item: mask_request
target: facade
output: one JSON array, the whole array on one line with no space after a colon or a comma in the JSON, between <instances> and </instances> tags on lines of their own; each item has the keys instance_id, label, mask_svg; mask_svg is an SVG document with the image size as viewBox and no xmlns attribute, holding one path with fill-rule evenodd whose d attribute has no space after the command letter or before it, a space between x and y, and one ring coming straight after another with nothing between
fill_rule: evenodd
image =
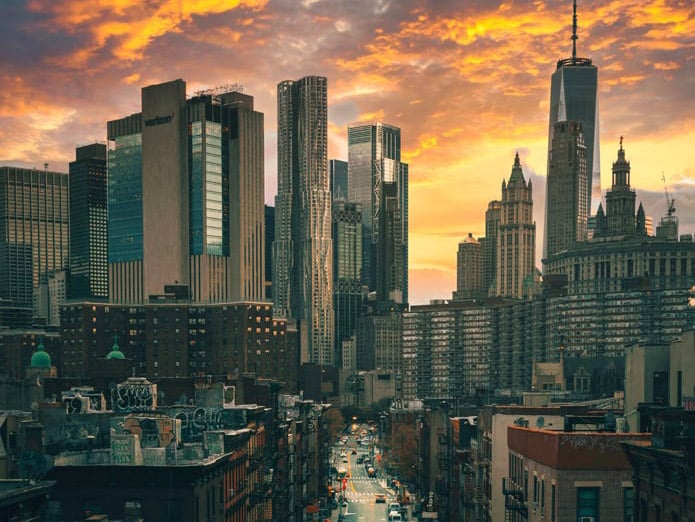
<instances>
[{"instance_id":1,"label":"facade","mask_svg":"<svg viewBox=\"0 0 695 522\"><path fill-rule=\"evenodd\" d=\"M497 241L496 288L495 296L521 299L526 294L525 285L533 281L535 269L535 224L533 220L532 182L524 179L519 157L517 152L511 175L508 183L503 181L502 187L501 213Z\"/></svg>"},{"instance_id":2,"label":"facade","mask_svg":"<svg viewBox=\"0 0 695 522\"><path fill-rule=\"evenodd\" d=\"M359 318L356 336L356 364L358 370L389 370L399 375L403 367L401 355L402 354L403 330L402 313L394 311L389 313L373 314L366 314Z\"/></svg>"},{"instance_id":3,"label":"facade","mask_svg":"<svg viewBox=\"0 0 695 522\"><path fill-rule=\"evenodd\" d=\"M573 247L575 243L587 240L587 234L589 207L587 206L588 182L586 156L587 152L581 123L573 121L562 121L555 124L552 130L549 153L546 192L544 259Z\"/></svg>"},{"instance_id":4,"label":"facade","mask_svg":"<svg viewBox=\"0 0 695 522\"><path fill-rule=\"evenodd\" d=\"M275 241L273 245L273 301L276 314L298 322L302 362L310 362L322 365L333 365L335 353L333 338L333 258L331 232L332 217L327 152L327 81L325 77L309 76L296 81L283 81L278 86L278 193L276 197Z\"/></svg>"},{"instance_id":5,"label":"facade","mask_svg":"<svg viewBox=\"0 0 695 522\"><path fill-rule=\"evenodd\" d=\"M343 360L341 352L343 342L353 336L362 310L362 242L363 238L362 229L362 213L360 204L333 199L333 256L335 337L335 357L336 364Z\"/></svg>"},{"instance_id":6,"label":"facade","mask_svg":"<svg viewBox=\"0 0 695 522\"><path fill-rule=\"evenodd\" d=\"M457 256L457 288L453 295L453 300L472 299L483 297L483 248L480 242L469 233L468 237L459 242Z\"/></svg>"},{"instance_id":7,"label":"facade","mask_svg":"<svg viewBox=\"0 0 695 522\"><path fill-rule=\"evenodd\" d=\"M253 98L237 92L208 91L186 101L186 86L182 79L146 87L142 91L142 112L108 123L109 281L111 302L142 304L152 297L173 292L201 303L263 299L264 226L263 197L263 115L253 110Z\"/></svg>"},{"instance_id":8,"label":"facade","mask_svg":"<svg viewBox=\"0 0 695 522\"><path fill-rule=\"evenodd\" d=\"M64 173L9 167L0 167L0 299L8 301L8 307L33 308L36 316L35 290L47 279L49 273L66 268L69 260L69 176Z\"/></svg>"},{"instance_id":9,"label":"facade","mask_svg":"<svg viewBox=\"0 0 695 522\"><path fill-rule=\"evenodd\" d=\"M577 122L581 127L585 149L586 177L586 192L579 195L578 205L588 214L592 213L592 199L597 202L601 198L600 175L599 120L598 99L598 68L592 64L591 59L578 57L576 52L577 28L576 1L574 7L572 42L573 40L572 57L559 60L556 69L551 78L549 123L549 141L548 174L550 178L553 144L557 122ZM545 251L550 254L552 251Z\"/></svg>"},{"instance_id":10,"label":"facade","mask_svg":"<svg viewBox=\"0 0 695 522\"><path fill-rule=\"evenodd\" d=\"M634 441L627 441L622 445L631 465L633 493L632 498L633 502L630 520L651 522L660 520L687 521L695 519L695 465L693 458L695 447L695 438L692 431L695 426L695 418L692 411L684 411L680 408L668 408L648 407L644 413L649 413L649 421L644 423L651 426L651 444L640 444Z\"/></svg>"},{"instance_id":11,"label":"facade","mask_svg":"<svg viewBox=\"0 0 695 522\"><path fill-rule=\"evenodd\" d=\"M153 378L193 377L207 375L235 378L245 373L254 373L257 377L278 378L286 382L296 381L297 355L293 340L288 340L286 320L274 318L271 304L262 302L247 303L195 305L176 303L137 305L109 305L102 303L71 303L64 305L61 311L61 335L63 344L57 364L59 376L66 378L85 378L97 373L106 352L104 347L113 345L113 336L118 335L120 348L136 375L146 375Z\"/></svg>"},{"instance_id":12,"label":"facade","mask_svg":"<svg viewBox=\"0 0 695 522\"><path fill-rule=\"evenodd\" d=\"M624 441L639 444L649 441L649 434L583 431L546 430L541 427L509 426L508 431L509 454L508 459L508 473L504 481L505 507L512 522L527 521L531 522L576 520L582 522L619 521L633 521L633 498L632 469L625 454L620 448Z\"/></svg>"},{"instance_id":13,"label":"facade","mask_svg":"<svg viewBox=\"0 0 695 522\"><path fill-rule=\"evenodd\" d=\"M377 309L386 311L394 306L403 309L408 303L408 165L401 162L401 136L399 128L379 122L371 123L357 123L348 126L348 200L361 204L363 215L363 284L376 293Z\"/></svg>"},{"instance_id":14,"label":"facade","mask_svg":"<svg viewBox=\"0 0 695 522\"><path fill-rule=\"evenodd\" d=\"M474 396L480 392L487 392L492 386L491 382L494 332L494 309L471 302L457 302L412 306L409 312L403 312L403 399L457 399Z\"/></svg>"},{"instance_id":15,"label":"facade","mask_svg":"<svg viewBox=\"0 0 695 522\"><path fill-rule=\"evenodd\" d=\"M333 200L347 200L348 196L348 163L337 159L329 160L329 168L330 188Z\"/></svg>"},{"instance_id":16,"label":"facade","mask_svg":"<svg viewBox=\"0 0 695 522\"><path fill-rule=\"evenodd\" d=\"M265 289L264 294L266 300L272 301L272 278L273 262L272 245L274 240L275 228L275 208L266 204L264 207L265 219L265 252L264 275L264 285Z\"/></svg>"},{"instance_id":17,"label":"facade","mask_svg":"<svg viewBox=\"0 0 695 522\"><path fill-rule=\"evenodd\" d=\"M483 288L486 295L493 293L496 288L497 262L497 240L501 216L501 202L497 200L489 201L485 216L485 237L481 241L483 248Z\"/></svg>"},{"instance_id":18,"label":"facade","mask_svg":"<svg viewBox=\"0 0 695 522\"><path fill-rule=\"evenodd\" d=\"M69 294L71 298L86 299L108 298L108 258L107 254L108 238L106 146L100 142L76 148L76 158L69 166L70 200L70 283Z\"/></svg>"}]
</instances>

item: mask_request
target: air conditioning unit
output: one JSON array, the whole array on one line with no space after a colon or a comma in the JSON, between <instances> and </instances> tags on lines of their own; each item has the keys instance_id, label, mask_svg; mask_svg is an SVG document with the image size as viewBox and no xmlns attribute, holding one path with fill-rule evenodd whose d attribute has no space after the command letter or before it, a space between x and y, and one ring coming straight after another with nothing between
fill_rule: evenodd
<instances>
[{"instance_id":1,"label":"air conditioning unit","mask_svg":"<svg viewBox=\"0 0 695 522\"><path fill-rule=\"evenodd\" d=\"M595 522L595 518L592 516L582 516L584 517L579 517L579 522Z\"/></svg>"}]
</instances>

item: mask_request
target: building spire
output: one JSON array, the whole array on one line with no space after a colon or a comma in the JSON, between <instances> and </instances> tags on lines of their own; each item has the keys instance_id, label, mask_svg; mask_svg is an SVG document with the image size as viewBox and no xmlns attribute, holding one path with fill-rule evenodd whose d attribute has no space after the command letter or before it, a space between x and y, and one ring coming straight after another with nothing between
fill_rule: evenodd
<instances>
[{"instance_id":1,"label":"building spire","mask_svg":"<svg viewBox=\"0 0 695 522\"><path fill-rule=\"evenodd\" d=\"M578 38L577 33L577 4L575 0L573 2L573 31L571 39L572 39L572 60L576 62L576 42Z\"/></svg>"}]
</instances>

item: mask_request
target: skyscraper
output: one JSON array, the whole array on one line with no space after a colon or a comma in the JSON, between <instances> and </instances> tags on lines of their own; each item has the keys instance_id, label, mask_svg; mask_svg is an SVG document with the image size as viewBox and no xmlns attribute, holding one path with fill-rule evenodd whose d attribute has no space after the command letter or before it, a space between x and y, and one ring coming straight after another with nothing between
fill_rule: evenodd
<instances>
[{"instance_id":1,"label":"skyscraper","mask_svg":"<svg viewBox=\"0 0 695 522\"><path fill-rule=\"evenodd\" d=\"M348 162L334 159L333 159L329 161L330 188L333 200L346 200L348 196Z\"/></svg>"},{"instance_id":2,"label":"skyscraper","mask_svg":"<svg viewBox=\"0 0 695 522\"><path fill-rule=\"evenodd\" d=\"M8 167L0 167L0 299L11 301L15 307L34 307L34 289L46 282L47 274L67 267L69 244L69 179L68 174L43 170Z\"/></svg>"},{"instance_id":3,"label":"skyscraper","mask_svg":"<svg viewBox=\"0 0 695 522\"><path fill-rule=\"evenodd\" d=\"M276 228L273 257L273 295L276 314L295 320L299 330L301 361L324 365L334 365L333 325L333 268L331 230L332 219L327 156L327 81L325 77L307 76L296 81L288 80L278 83L278 193L276 197Z\"/></svg>"},{"instance_id":4,"label":"skyscraper","mask_svg":"<svg viewBox=\"0 0 695 522\"><path fill-rule=\"evenodd\" d=\"M263 227L263 115L254 111L252 97L222 88L201 92L187 101L185 81L179 80L146 87L142 91L142 113L108 122L108 138L111 145L108 156L109 238L110 300L119 303L139 303L169 291L197 302L219 302L263 299L264 232Z\"/></svg>"},{"instance_id":5,"label":"skyscraper","mask_svg":"<svg viewBox=\"0 0 695 522\"><path fill-rule=\"evenodd\" d=\"M363 282L370 290L376 292L377 307L388 308L392 306L403 307L408 303L408 165L401 162L401 139L400 128L378 122L352 124L348 128L348 200L362 204L363 215Z\"/></svg>"},{"instance_id":6,"label":"skyscraper","mask_svg":"<svg viewBox=\"0 0 695 522\"><path fill-rule=\"evenodd\" d=\"M545 220L544 259L564 250L571 248L577 241L587 240L588 209L587 204L588 180L586 172L586 153L581 122L556 122L553 131L553 138L550 144L546 190L546 209Z\"/></svg>"},{"instance_id":7,"label":"skyscraper","mask_svg":"<svg viewBox=\"0 0 695 522\"><path fill-rule=\"evenodd\" d=\"M496 290L496 284L497 248L497 239L499 228L501 213L501 203L498 199L489 202L485 215L485 237L480 241L483 249L483 293L495 295Z\"/></svg>"},{"instance_id":8,"label":"skyscraper","mask_svg":"<svg viewBox=\"0 0 695 522\"><path fill-rule=\"evenodd\" d=\"M535 268L535 224L533 220L533 213L532 182L524 179L519 157L517 152L508 183L503 181L502 186L501 215L497 243L497 256L496 295L504 297L521 298L525 296L524 285L528 278L533 276Z\"/></svg>"},{"instance_id":9,"label":"skyscraper","mask_svg":"<svg viewBox=\"0 0 695 522\"><path fill-rule=\"evenodd\" d=\"M578 57L576 53L577 29L576 0L573 7L572 57L559 60L551 79L549 129L549 147L552 142L555 123L563 121L576 121L581 123L586 150L587 181L589 189L585 195L587 212L592 213L592 198L596 203L601 199L598 96L598 69L592 63L591 59Z\"/></svg>"},{"instance_id":10,"label":"skyscraper","mask_svg":"<svg viewBox=\"0 0 695 522\"><path fill-rule=\"evenodd\" d=\"M457 256L457 288L453 296L453 300L460 300L478 298L485 296L483 289L483 255L481 243L477 240L469 232L468 236L459 242Z\"/></svg>"},{"instance_id":11,"label":"skyscraper","mask_svg":"<svg viewBox=\"0 0 695 522\"><path fill-rule=\"evenodd\" d=\"M76 160L69 164L70 204L70 275L69 294L71 298L88 299L108 297L108 277L107 234L108 226L107 205L106 144L95 143L76 148Z\"/></svg>"},{"instance_id":12,"label":"skyscraper","mask_svg":"<svg viewBox=\"0 0 695 522\"><path fill-rule=\"evenodd\" d=\"M334 286L335 340L337 358L337 362L342 361L342 342L354 335L357 322L361 312L362 294L361 290L362 260L362 213L360 204L338 200L333 202L333 234Z\"/></svg>"}]
</instances>

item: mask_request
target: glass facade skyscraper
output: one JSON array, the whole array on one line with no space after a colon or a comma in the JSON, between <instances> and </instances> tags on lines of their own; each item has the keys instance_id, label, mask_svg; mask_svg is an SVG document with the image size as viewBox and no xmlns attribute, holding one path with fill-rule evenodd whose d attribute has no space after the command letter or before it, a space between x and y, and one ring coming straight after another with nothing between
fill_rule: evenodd
<instances>
[{"instance_id":1,"label":"glass facade skyscraper","mask_svg":"<svg viewBox=\"0 0 695 522\"><path fill-rule=\"evenodd\" d=\"M51 272L67 268L69 245L69 177L66 173L10 167L0 167L0 299L10 301L14 307L34 307L34 291L47 277Z\"/></svg>"},{"instance_id":2,"label":"glass facade skyscraper","mask_svg":"<svg viewBox=\"0 0 695 522\"><path fill-rule=\"evenodd\" d=\"M98 143L76 148L76 160L69 165L70 201L70 275L69 294L71 298L108 298L107 230L108 226L107 209L107 188L106 145Z\"/></svg>"},{"instance_id":3,"label":"glass facade skyscraper","mask_svg":"<svg viewBox=\"0 0 695 522\"><path fill-rule=\"evenodd\" d=\"M573 45L572 56L558 61L556 70L553 74L551 80L549 126L549 147L552 142L556 122L569 121L575 121L580 122L586 149L586 164L588 185L589 189L586 195L586 208L592 213L592 199L597 205L601 198L600 170L599 121L598 86L598 68L592 64L591 59L577 57L576 52L577 28L576 1L574 7L573 30Z\"/></svg>"},{"instance_id":4,"label":"glass facade skyscraper","mask_svg":"<svg viewBox=\"0 0 695 522\"><path fill-rule=\"evenodd\" d=\"M362 300L361 285L362 263L362 213L360 204L338 200L333 202L333 245L334 267L334 301L336 361L342 361L342 342L354 335L356 326L361 313Z\"/></svg>"},{"instance_id":5,"label":"glass facade skyscraper","mask_svg":"<svg viewBox=\"0 0 695 522\"><path fill-rule=\"evenodd\" d=\"M330 366L334 365L333 320L333 258L331 232L332 214L327 152L327 81L325 77L309 76L295 81L287 80L278 84L278 192L275 202L275 217L276 229L273 247L273 296L276 313L297 321L299 333L301 361Z\"/></svg>"},{"instance_id":6,"label":"glass facade skyscraper","mask_svg":"<svg viewBox=\"0 0 695 522\"><path fill-rule=\"evenodd\" d=\"M363 216L363 283L372 291L376 292L377 306L389 308L392 304L402 308L408 303L408 165L401 162L401 137L400 128L377 122L373 123L356 123L348 127L348 201L361 203Z\"/></svg>"},{"instance_id":7,"label":"glass facade skyscraper","mask_svg":"<svg viewBox=\"0 0 695 522\"><path fill-rule=\"evenodd\" d=\"M257 301L263 299L264 229L263 191L263 115L253 110L253 97L237 92L205 91L187 100L183 80L143 88L143 113L108 122L109 154L109 263L111 300L121 303L139 303L175 287L195 302Z\"/></svg>"}]
</instances>

